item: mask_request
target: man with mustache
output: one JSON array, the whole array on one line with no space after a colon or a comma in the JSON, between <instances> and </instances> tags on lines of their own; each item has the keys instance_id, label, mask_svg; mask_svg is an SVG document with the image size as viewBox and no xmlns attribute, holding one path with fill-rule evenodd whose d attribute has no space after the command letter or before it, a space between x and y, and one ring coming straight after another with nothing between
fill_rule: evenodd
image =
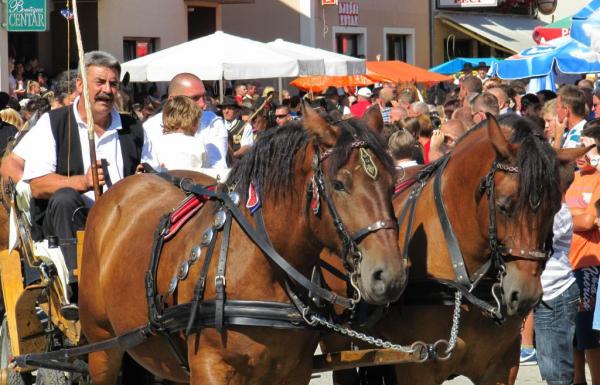
<instances>
[{"instance_id":1,"label":"man with mustache","mask_svg":"<svg viewBox=\"0 0 600 385\"><path fill-rule=\"evenodd\" d=\"M84 55L85 74L79 73L76 85L79 94L83 95L82 76L87 76L91 108L94 125L96 155L98 160L96 165L91 165L86 111L83 96L77 97L72 105L53 110L41 117L37 123L15 148L15 153L25 160L23 180L29 182L33 199L31 203L32 236L35 241L41 241L51 236L57 237L69 271L76 267L76 231L84 227L88 209L94 202L92 167L97 167L100 187L106 189L124 177L134 174L142 161L157 167L155 157L141 125L131 117L119 114L112 104L118 88L121 68L116 58L106 52L94 51ZM65 308L64 315L70 318L76 318L76 308Z\"/></svg>"}]
</instances>

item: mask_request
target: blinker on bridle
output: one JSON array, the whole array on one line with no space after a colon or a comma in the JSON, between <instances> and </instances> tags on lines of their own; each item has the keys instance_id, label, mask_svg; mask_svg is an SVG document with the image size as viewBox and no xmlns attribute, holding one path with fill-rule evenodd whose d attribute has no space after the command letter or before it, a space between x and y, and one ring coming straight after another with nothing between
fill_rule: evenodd
<instances>
[{"instance_id":1,"label":"blinker on bridle","mask_svg":"<svg viewBox=\"0 0 600 385\"><path fill-rule=\"evenodd\" d=\"M343 244L342 258L346 269L353 275L357 275L362 256L358 248L358 244L369 235L383 229L397 229L396 221L391 219L384 219L378 220L367 226L360 229L352 234L349 233L340 216L330 195L326 186L322 169L322 162L332 155L336 148L329 148L321 153L319 147L315 145L315 152L312 163L312 167L314 174L308 184L307 193L307 200L314 215L318 215L320 208L320 200L322 196L333 218L334 225L337 233ZM362 140L355 140L350 145L350 149L359 149L359 157L363 168L366 174L376 181L378 174L378 169L371 156L367 151L368 143Z\"/></svg>"}]
</instances>

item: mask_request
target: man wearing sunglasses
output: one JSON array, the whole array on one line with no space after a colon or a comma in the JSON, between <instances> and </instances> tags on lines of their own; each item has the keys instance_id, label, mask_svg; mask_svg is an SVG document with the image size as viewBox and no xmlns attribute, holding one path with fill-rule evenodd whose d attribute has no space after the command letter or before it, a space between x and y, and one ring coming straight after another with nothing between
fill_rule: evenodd
<instances>
[{"instance_id":1,"label":"man wearing sunglasses","mask_svg":"<svg viewBox=\"0 0 600 385\"><path fill-rule=\"evenodd\" d=\"M282 127L283 126L287 123L292 120L292 116L291 116L289 107L285 105L281 105L276 108L275 113L275 120L278 127Z\"/></svg>"},{"instance_id":2,"label":"man wearing sunglasses","mask_svg":"<svg viewBox=\"0 0 600 385\"><path fill-rule=\"evenodd\" d=\"M190 73L182 73L175 76L171 81L169 85L169 92L168 96L170 99L176 96L186 96L192 99L203 112L201 116L195 136L201 140L205 146L207 157L207 168L222 170L227 168L226 158L228 149L228 132L221 118L211 111L206 111L205 92L205 88L200 78ZM144 129L151 142L158 141L163 134L162 117L162 111L149 119L144 124Z\"/></svg>"}]
</instances>

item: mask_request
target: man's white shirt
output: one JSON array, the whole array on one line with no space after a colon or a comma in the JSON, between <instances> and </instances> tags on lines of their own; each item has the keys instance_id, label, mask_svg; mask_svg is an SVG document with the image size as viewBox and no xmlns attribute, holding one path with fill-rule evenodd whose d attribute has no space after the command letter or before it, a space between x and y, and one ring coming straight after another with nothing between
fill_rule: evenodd
<instances>
[{"instance_id":1,"label":"man's white shirt","mask_svg":"<svg viewBox=\"0 0 600 385\"><path fill-rule=\"evenodd\" d=\"M199 122L195 137L201 140L204 146L206 152L207 168L223 169L227 168L226 158L228 147L228 132L221 118L211 111L203 111L202 116ZM146 134L151 142L155 142L160 141L163 134L163 115L162 112L150 118L143 124Z\"/></svg>"},{"instance_id":2,"label":"man's white shirt","mask_svg":"<svg viewBox=\"0 0 600 385\"><path fill-rule=\"evenodd\" d=\"M57 165L56 150L56 143L52 132L49 114L47 113L40 118L35 126L26 134L15 148L14 153L26 161L22 180L27 181L56 172ZM122 127L121 117L115 108L111 112L111 122L109 126L101 137L95 136L96 156L98 160L106 159L108 163L108 171L112 184L124 178L123 160L118 132ZM80 100L78 96L72 105L78 129L84 173L91 167L90 154L88 142L88 132L87 125L81 118L76 106ZM141 160L157 168L158 163L150 142L145 134ZM94 191L89 191L81 195L88 206L94 202ZM104 190L108 189L105 184Z\"/></svg>"}]
</instances>

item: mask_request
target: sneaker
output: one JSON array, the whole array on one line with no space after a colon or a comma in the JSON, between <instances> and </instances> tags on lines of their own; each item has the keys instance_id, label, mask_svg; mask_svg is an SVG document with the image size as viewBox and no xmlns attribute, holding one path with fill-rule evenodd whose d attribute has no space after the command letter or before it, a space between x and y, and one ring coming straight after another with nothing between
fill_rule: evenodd
<instances>
[{"instance_id":1,"label":"sneaker","mask_svg":"<svg viewBox=\"0 0 600 385\"><path fill-rule=\"evenodd\" d=\"M535 348L523 348L523 346L520 350L520 365L522 366L526 366L537 365L537 361L536 352Z\"/></svg>"}]
</instances>

